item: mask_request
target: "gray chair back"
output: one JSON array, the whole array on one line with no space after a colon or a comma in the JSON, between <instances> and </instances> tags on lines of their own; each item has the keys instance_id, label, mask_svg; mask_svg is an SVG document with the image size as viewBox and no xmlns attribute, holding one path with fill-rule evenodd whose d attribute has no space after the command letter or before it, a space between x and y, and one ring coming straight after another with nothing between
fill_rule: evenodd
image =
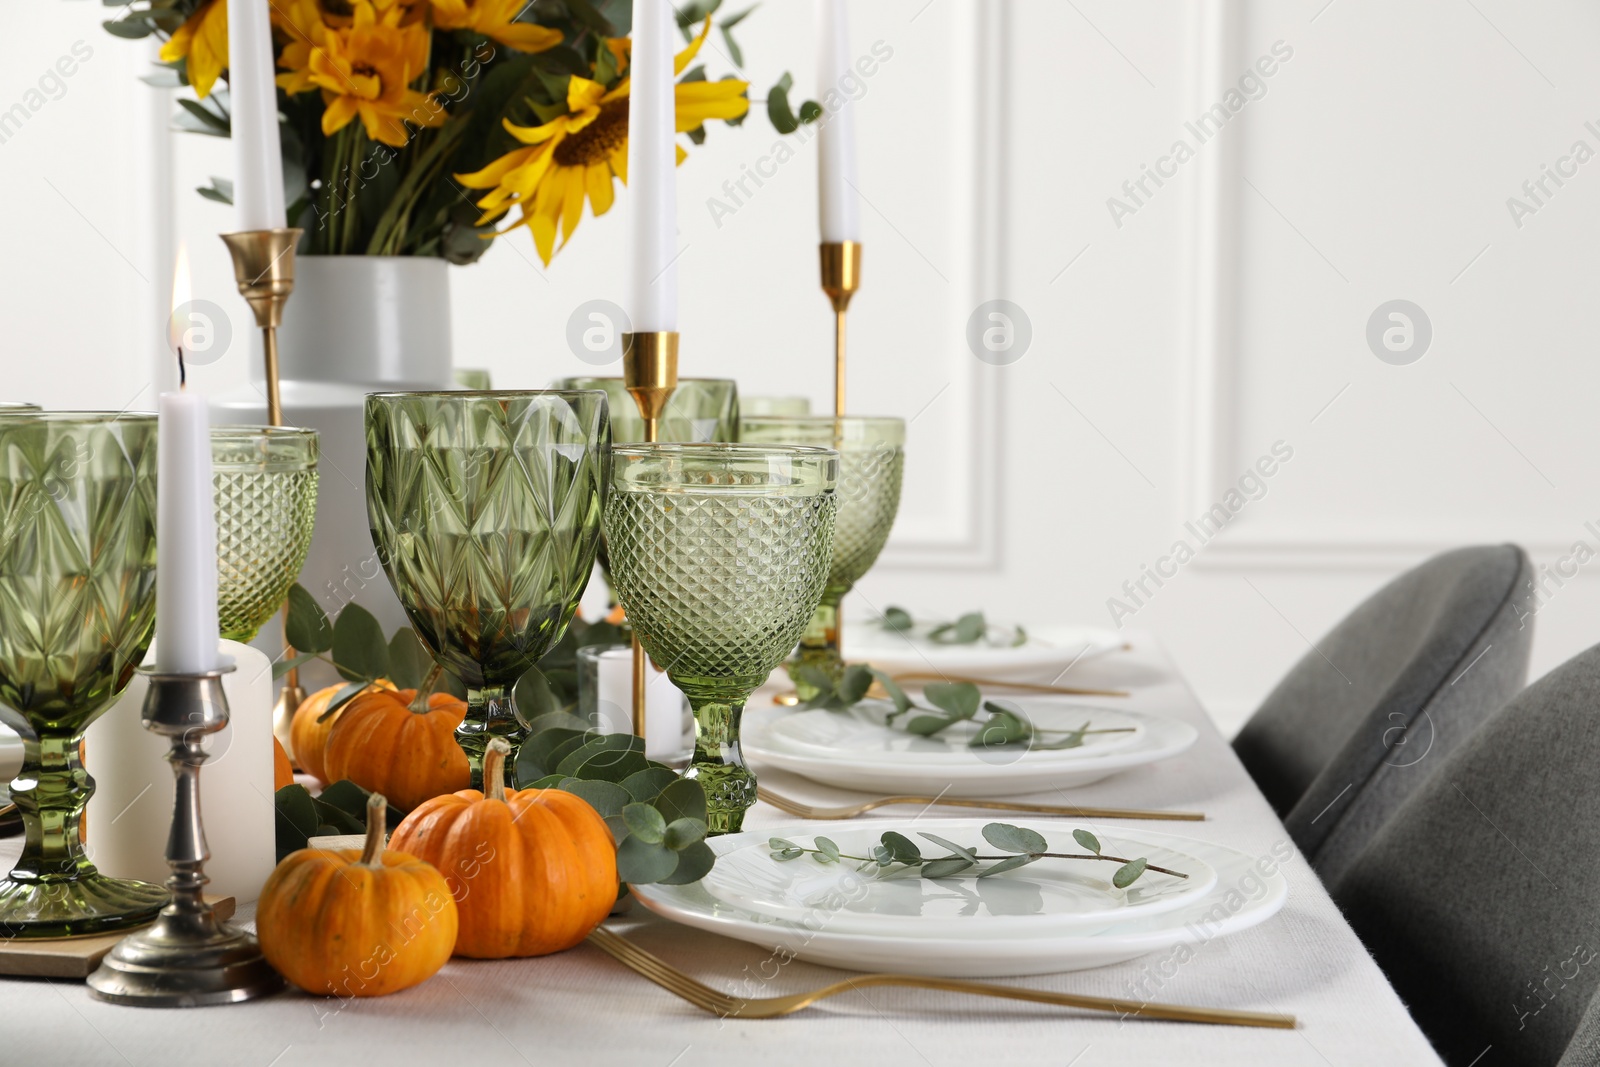
<instances>
[{"instance_id":1,"label":"gray chair back","mask_svg":"<svg viewBox=\"0 0 1600 1067\"><path fill-rule=\"evenodd\" d=\"M1600 790L1593 785L1600 762L1600 646L1595 646L1537 681L1495 715L1398 810L1329 890L1446 1062L1481 1067L1548 1067L1600 1063L1600 1013L1590 1007L1600 989Z\"/></svg>"},{"instance_id":2,"label":"gray chair back","mask_svg":"<svg viewBox=\"0 0 1600 1067\"><path fill-rule=\"evenodd\" d=\"M1326 881L1335 879L1400 803L1427 779L1433 768L1525 684L1532 633L1532 567L1525 553L1515 545L1466 547L1438 555L1391 581L1356 608L1295 665L1235 738L1234 750L1284 821L1294 841Z\"/></svg>"}]
</instances>

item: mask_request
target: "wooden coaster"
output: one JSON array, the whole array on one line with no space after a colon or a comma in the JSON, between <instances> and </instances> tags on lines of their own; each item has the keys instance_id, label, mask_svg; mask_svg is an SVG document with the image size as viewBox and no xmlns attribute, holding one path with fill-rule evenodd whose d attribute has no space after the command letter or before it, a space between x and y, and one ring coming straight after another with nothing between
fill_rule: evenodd
<instances>
[{"instance_id":1,"label":"wooden coaster","mask_svg":"<svg viewBox=\"0 0 1600 1067\"><path fill-rule=\"evenodd\" d=\"M85 979L94 971L104 956L135 927L111 933L56 939L22 939L0 940L0 976ZM218 920L226 920L235 913L235 898L227 896L208 900Z\"/></svg>"}]
</instances>

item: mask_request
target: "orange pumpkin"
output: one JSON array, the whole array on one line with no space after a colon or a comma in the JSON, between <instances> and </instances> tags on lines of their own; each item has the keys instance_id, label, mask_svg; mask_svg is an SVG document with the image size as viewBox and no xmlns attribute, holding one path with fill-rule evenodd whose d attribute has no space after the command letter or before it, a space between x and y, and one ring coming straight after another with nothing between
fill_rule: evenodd
<instances>
[{"instance_id":1,"label":"orange pumpkin","mask_svg":"<svg viewBox=\"0 0 1600 1067\"><path fill-rule=\"evenodd\" d=\"M323 763L329 781L348 779L367 790L383 793L402 809L412 809L426 800L470 785L470 763L453 734L468 710L464 701L447 693L433 693L424 706L418 707L415 690L373 689L353 698L341 711L327 737Z\"/></svg>"},{"instance_id":2,"label":"orange pumpkin","mask_svg":"<svg viewBox=\"0 0 1600 1067\"><path fill-rule=\"evenodd\" d=\"M280 742L274 737L273 742L274 768L274 789L278 790L294 783L294 776L293 769L287 754Z\"/></svg>"},{"instance_id":3,"label":"orange pumpkin","mask_svg":"<svg viewBox=\"0 0 1600 1067\"><path fill-rule=\"evenodd\" d=\"M498 737L490 742L482 767L488 795L471 788L429 800L412 811L396 830L391 844L431 862L445 875L461 913L456 955L479 958L544 955L577 945L606 917L615 902L618 886L614 838L595 808L572 793L551 789L508 790L502 782L509 745Z\"/></svg>"},{"instance_id":4,"label":"orange pumpkin","mask_svg":"<svg viewBox=\"0 0 1600 1067\"><path fill-rule=\"evenodd\" d=\"M258 903L256 918L259 943L268 962L289 980L309 993L354 997L379 996L414 986L432 976L449 960L457 936L458 911L445 880L435 868L404 852L382 850L387 804L380 794L369 797L367 835L363 850L302 849L286 857L267 880Z\"/></svg>"},{"instance_id":5,"label":"orange pumpkin","mask_svg":"<svg viewBox=\"0 0 1600 1067\"><path fill-rule=\"evenodd\" d=\"M330 781L325 772L324 753L328 736L337 720L349 707L348 702L326 720L319 722L334 697L346 686L343 682L317 691L306 698L298 707L291 722L290 745L292 757L302 770L326 784ZM393 689L392 683L382 679L374 683L378 687Z\"/></svg>"}]
</instances>

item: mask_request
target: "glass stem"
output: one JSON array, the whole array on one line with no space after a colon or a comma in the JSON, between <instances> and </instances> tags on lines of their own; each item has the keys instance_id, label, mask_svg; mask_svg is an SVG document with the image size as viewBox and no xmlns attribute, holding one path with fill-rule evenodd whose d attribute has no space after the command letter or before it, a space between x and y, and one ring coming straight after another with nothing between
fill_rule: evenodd
<instances>
[{"instance_id":1,"label":"glass stem","mask_svg":"<svg viewBox=\"0 0 1600 1067\"><path fill-rule=\"evenodd\" d=\"M707 823L710 834L734 833L740 831L745 812L754 804L756 797L756 777L743 761L738 734L745 701L732 701L724 697L710 697L688 692L695 722L695 742L693 759L684 776L700 781L706 794L708 811Z\"/></svg>"},{"instance_id":2,"label":"glass stem","mask_svg":"<svg viewBox=\"0 0 1600 1067\"><path fill-rule=\"evenodd\" d=\"M515 765L518 748L527 735L529 727L516 708L511 690L503 686L486 686L480 689L468 688L468 712L455 733L459 744L467 756L471 770L471 786L483 790L482 770L484 754L490 740L495 737L504 738L511 746L512 752L505 764L505 785L515 789Z\"/></svg>"},{"instance_id":3,"label":"glass stem","mask_svg":"<svg viewBox=\"0 0 1600 1067\"><path fill-rule=\"evenodd\" d=\"M10 796L22 815L25 835L22 852L11 874L12 881L31 882L69 878L95 872L82 844L80 828L86 806L94 786L79 757L79 737L46 734L37 741L25 740L24 772L10 784Z\"/></svg>"},{"instance_id":4,"label":"glass stem","mask_svg":"<svg viewBox=\"0 0 1600 1067\"><path fill-rule=\"evenodd\" d=\"M800 700L809 700L817 695L817 687L806 682L801 676L801 668L812 667L819 669L831 678L835 678L844 670L840 647L841 620L840 606L845 590L830 588L825 592L805 631L801 637L796 655L786 664Z\"/></svg>"}]
</instances>

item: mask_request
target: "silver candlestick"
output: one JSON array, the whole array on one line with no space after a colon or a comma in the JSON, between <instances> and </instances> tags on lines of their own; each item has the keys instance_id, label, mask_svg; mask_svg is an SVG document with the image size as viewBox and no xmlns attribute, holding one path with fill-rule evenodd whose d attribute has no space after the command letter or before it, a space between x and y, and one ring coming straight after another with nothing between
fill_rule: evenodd
<instances>
[{"instance_id":1,"label":"silver candlestick","mask_svg":"<svg viewBox=\"0 0 1600 1067\"><path fill-rule=\"evenodd\" d=\"M173 897L151 927L133 933L115 946L87 981L96 999L137 1006L185 1007L240 1002L280 991L284 982L264 959L254 935L218 920L202 896L204 862L209 856L201 817L199 771L208 756L201 743L206 736L224 729L230 714L221 679L235 668L230 665L210 671L184 675L144 669L150 685L141 713L143 727L172 741L168 759L176 773L175 808L166 854L172 873L165 882Z\"/></svg>"}]
</instances>

